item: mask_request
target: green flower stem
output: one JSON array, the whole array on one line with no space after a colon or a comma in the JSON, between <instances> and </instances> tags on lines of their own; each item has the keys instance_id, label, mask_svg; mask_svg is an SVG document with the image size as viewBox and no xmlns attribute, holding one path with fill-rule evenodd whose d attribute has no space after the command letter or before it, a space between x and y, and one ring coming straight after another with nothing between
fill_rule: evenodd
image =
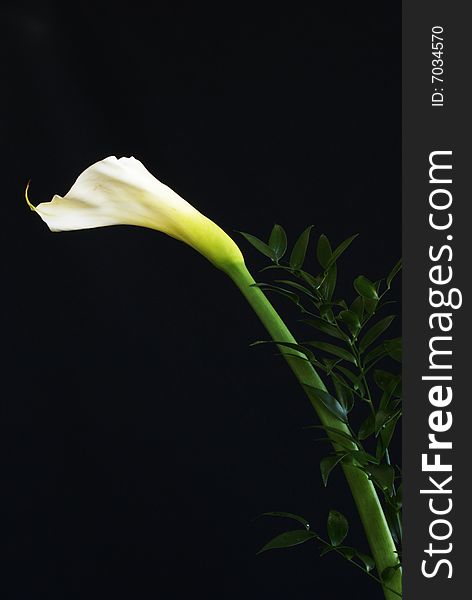
<instances>
[{"instance_id":1,"label":"green flower stem","mask_svg":"<svg viewBox=\"0 0 472 600\"><path fill-rule=\"evenodd\" d=\"M379 575L385 568L395 566L398 562L395 545L390 532L375 488L364 472L353 466L343 463L343 469L358 510ZM294 338L265 295L258 287L254 286L255 281L243 263L228 267L226 271L239 288L275 342L297 343ZM327 390L313 366L301 353L283 346L278 346L309 398L323 425L349 433L347 426L327 409L306 386L318 389ZM388 581L388 587L383 587L386 600L397 600L401 591L401 573L398 569L393 578Z\"/></svg>"}]
</instances>

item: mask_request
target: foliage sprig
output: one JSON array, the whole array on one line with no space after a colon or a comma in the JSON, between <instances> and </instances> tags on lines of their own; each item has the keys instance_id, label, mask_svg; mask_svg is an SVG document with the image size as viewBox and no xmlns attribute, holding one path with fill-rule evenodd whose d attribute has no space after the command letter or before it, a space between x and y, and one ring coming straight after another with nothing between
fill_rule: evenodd
<instances>
[{"instance_id":1,"label":"foliage sprig","mask_svg":"<svg viewBox=\"0 0 472 600\"><path fill-rule=\"evenodd\" d=\"M288 259L284 260L288 248L287 235L283 227L275 224L267 242L247 233L240 232L255 248L271 261L260 273L282 272L284 277L254 284L266 292L279 294L294 303L302 314L302 321L308 330L316 330L316 338L293 344L275 341L257 341L253 345L269 343L290 348L300 353L329 379L328 392L310 389L326 408L347 425L349 433L320 425L309 426L325 430L328 436L320 439L335 443L335 448L320 460L321 477L326 487L333 471L340 465L363 470L381 493L385 515L397 549L399 563L388 571L374 575L375 565L370 556L342 544L348 532L347 518L332 509L328 516L328 541L311 531L305 518L289 513L264 513L273 516L284 516L305 524L305 529L282 533L267 543L260 552L297 545L315 539L323 545L322 555L334 550L385 586L400 565L402 532L401 523L402 499L401 469L392 459L390 446L402 413L402 379L400 363L402 359L401 337L388 338L388 331L396 315L384 313L384 309L393 305L387 298L395 277L401 271L401 260L396 263L385 278L373 281L361 273L352 282L353 298L341 299L335 295L338 278L338 261L358 235L352 235L333 249L327 236L321 233L316 244L317 272L307 271L306 264L312 226L307 227L296 240ZM356 428L351 422L361 423Z\"/></svg>"}]
</instances>

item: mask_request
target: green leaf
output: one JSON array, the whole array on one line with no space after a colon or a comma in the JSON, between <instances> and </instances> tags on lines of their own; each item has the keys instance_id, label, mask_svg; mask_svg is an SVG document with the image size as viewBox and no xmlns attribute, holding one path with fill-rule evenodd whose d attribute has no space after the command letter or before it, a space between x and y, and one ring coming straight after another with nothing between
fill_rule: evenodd
<instances>
[{"instance_id":1,"label":"green leaf","mask_svg":"<svg viewBox=\"0 0 472 600\"><path fill-rule=\"evenodd\" d=\"M360 427L358 434L359 439L362 440L366 439L375 432L375 420L373 414L369 414L367 418L363 421Z\"/></svg>"},{"instance_id":2,"label":"green leaf","mask_svg":"<svg viewBox=\"0 0 472 600\"><path fill-rule=\"evenodd\" d=\"M340 371L352 384L354 390L359 391L363 396L364 392L364 388L363 384L361 380L361 376L353 373L348 369L338 364L335 368Z\"/></svg>"},{"instance_id":3,"label":"green leaf","mask_svg":"<svg viewBox=\"0 0 472 600\"><path fill-rule=\"evenodd\" d=\"M349 310L344 310L339 313L339 317L346 325L353 336L356 337L361 327L360 319L357 313L353 311Z\"/></svg>"},{"instance_id":4,"label":"green leaf","mask_svg":"<svg viewBox=\"0 0 472 600\"><path fill-rule=\"evenodd\" d=\"M352 560L356 554L356 550L354 548L346 546L341 546L337 548L343 555L347 560Z\"/></svg>"},{"instance_id":5,"label":"green leaf","mask_svg":"<svg viewBox=\"0 0 472 600\"><path fill-rule=\"evenodd\" d=\"M395 407L391 407L387 409L380 408L377 412L375 418L375 431L376 437L384 427L393 419L397 417L401 414L401 408Z\"/></svg>"},{"instance_id":6,"label":"green leaf","mask_svg":"<svg viewBox=\"0 0 472 600\"><path fill-rule=\"evenodd\" d=\"M398 421L401 415L401 412L397 412L399 413L395 416L387 423L385 425L381 431L378 439L376 453L378 460L382 459L390 443L392 438Z\"/></svg>"},{"instance_id":7,"label":"green leaf","mask_svg":"<svg viewBox=\"0 0 472 600\"><path fill-rule=\"evenodd\" d=\"M293 269L292 269L288 266L283 265L279 264L273 264L271 265L267 265L261 269L260 270L259 272L263 272L269 270L278 270L285 271L291 274L293 274Z\"/></svg>"},{"instance_id":8,"label":"green leaf","mask_svg":"<svg viewBox=\"0 0 472 600\"><path fill-rule=\"evenodd\" d=\"M392 270L387 277L386 281L387 285L387 289L390 289L392 281L396 275L402 268L402 260L400 259L393 268Z\"/></svg>"},{"instance_id":9,"label":"green leaf","mask_svg":"<svg viewBox=\"0 0 472 600\"><path fill-rule=\"evenodd\" d=\"M270 516L286 518L297 521L304 526L307 531L311 528L308 521L302 517L293 513L276 511L274 512L265 512L260 516Z\"/></svg>"},{"instance_id":10,"label":"green leaf","mask_svg":"<svg viewBox=\"0 0 472 600\"><path fill-rule=\"evenodd\" d=\"M343 542L347 535L349 527L348 522L346 518L343 514L338 511L330 509L327 522L327 530L330 541L333 546L339 546Z\"/></svg>"},{"instance_id":11,"label":"green leaf","mask_svg":"<svg viewBox=\"0 0 472 600\"><path fill-rule=\"evenodd\" d=\"M327 302L330 302L333 296L336 287L337 275L337 267L334 263L328 270L323 282L320 288L320 292Z\"/></svg>"},{"instance_id":12,"label":"green leaf","mask_svg":"<svg viewBox=\"0 0 472 600\"><path fill-rule=\"evenodd\" d=\"M330 243L326 235L321 234L318 240L317 247L317 259L319 263L324 269L328 269L330 261L332 257L332 251Z\"/></svg>"},{"instance_id":13,"label":"green leaf","mask_svg":"<svg viewBox=\"0 0 472 600\"><path fill-rule=\"evenodd\" d=\"M359 234L355 234L345 240L333 251L331 256L328 261L326 267L322 266L327 269L338 260L341 255L349 246L352 242Z\"/></svg>"},{"instance_id":14,"label":"green leaf","mask_svg":"<svg viewBox=\"0 0 472 600\"><path fill-rule=\"evenodd\" d=\"M369 317L375 314L376 309L379 301L375 299L368 298L364 298L364 305L365 311Z\"/></svg>"},{"instance_id":15,"label":"green leaf","mask_svg":"<svg viewBox=\"0 0 472 600\"><path fill-rule=\"evenodd\" d=\"M364 298L361 296L357 296L350 306L350 310L358 315L358 320L362 322L364 313Z\"/></svg>"},{"instance_id":16,"label":"green leaf","mask_svg":"<svg viewBox=\"0 0 472 600\"><path fill-rule=\"evenodd\" d=\"M332 358L322 357L322 361L326 368L326 374L331 375L335 366L341 362L341 359L337 358L338 359Z\"/></svg>"},{"instance_id":17,"label":"green leaf","mask_svg":"<svg viewBox=\"0 0 472 600\"><path fill-rule=\"evenodd\" d=\"M325 542L326 546L322 550L320 553L320 557L324 556L330 552L336 551L338 553L342 554L347 560L351 561L356 555L356 551L354 548L346 546L334 546L329 544Z\"/></svg>"},{"instance_id":18,"label":"green leaf","mask_svg":"<svg viewBox=\"0 0 472 600\"><path fill-rule=\"evenodd\" d=\"M356 550L356 554L359 559L364 563L366 571L369 572L375 569L375 563L374 559L370 556Z\"/></svg>"},{"instance_id":19,"label":"green leaf","mask_svg":"<svg viewBox=\"0 0 472 600\"><path fill-rule=\"evenodd\" d=\"M317 535L310 531L304 530L296 530L290 531L280 534L267 543L257 554L260 554L268 550L292 547L317 538Z\"/></svg>"},{"instance_id":20,"label":"green leaf","mask_svg":"<svg viewBox=\"0 0 472 600\"><path fill-rule=\"evenodd\" d=\"M328 456L321 459L320 464L320 468L323 482L326 488L328 482L329 476L331 472L335 467L335 466L341 462L346 454L339 455L341 456L336 455L332 456Z\"/></svg>"},{"instance_id":21,"label":"green leaf","mask_svg":"<svg viewBox=\"0 0 472 600\"><path fill-rule=\"evenodd\" d=\"M307 342L303 342L307 345L324 351L339 357L349 362L356 364L356 359L353 354L348 351L344 349L329 343L313 341L309 341Z\"/></svg>"},{"instance_id":22,"label":"green leaf","mask_svg":"<svg viewBox=\"0 0 472 600\"><path fill-rule=\"evenodd\" d=\"M307 272L303 270L297 270L296 274L304 279L314 290L318 290L322 281L322 276L320 275L314 276Z\"/></svg>"},{"instance_id":23,"label":"green leaf","mask_svg":"<svg viewBox=\"0 0 472 600\"><path fill-rule=\"evenodd\" d=\"M244 236L246 240L252 244L257 250L275 262L277 261L277 257L273 249L264 242L255 236L244 232L237 232Z\"/></svg>"},{"instance_id":24,"label":"green leaf","mask_svg":"<svg viewBox=\"0 0 472 600\"><path fill-rule=\"evenodd\" d=\"M398 362L402 362L402 340L400 337L395 339L384 341L384 347L388 355L392 358Z\"/></svg>"},{"instance_id":25,"label":"green leaf","mask_svg":"<svg viewBox=\"0 0 472 600\"><path fill-rule=\"evenodd\" d=\"M348 341L348 336L342 332L339 328L331 324L327 321L318 317L311 317L313 318L303 319L303 322L316 329L331 336L344 341Z\"/></svg>"},{"instance_id":26,"label":"green leaf","mask_svg":"<svg viewBox=\"0 0 472 600\"><path fill-rule=\"evenodd\" d=\"M373 370L373 377L375 382L380 389L384 391L391 388L392 384L395 386L392 392L393 395L401 396L401 375L395 375L384 370L378 369Z\"/></svg>"},{"instance_id":27,"label":"green leaf","mask_svg":"<svg viewBox=\"0 0 472 600\"><path fill-rule=\"evenodd\" d=\"M351 450L351 448L348 452L349 455L357 461L360 465L366 466L371 463L374 464L379 464L379 460L374 456L367 452L363 450Z\"/></svg>"},{"instance_id":28,"label":"green leaf","mask_svg":"<svg viewBox=\"0 0 472 600\"><path fill-rule=\"evenodd\" d=\"M383 392L379 405L379 409L386 410L390 405L394 390L398 387L398 383L396 379L392 379ZM399 401L395 402L395 406L399 405L398 402Z\"/></svg>"},{"instance_id":29,"label":"green leaf","mask_svg":"<svg viewBox=\"0 0 472 600\"><path fill-rule=\"evenodd\" d=\"M294 269L300 269L303 265L309 240L311 230L313 226L307 227L297 240L294 246L290 256L290 266Z\"/></svg>"},{"instance_id":30,"label":"green leaf","mask_svg":"<svg viewBox=\"0 0 472 600\"><path fill-rule=\"evenodd\" d=\"M394 489L393 485L395 472L393 467L389 465L370 465L368 469L369 473L371 477L374 481L382 490L386 495L387 493L390 497L393 493Z\"/></svg>"},{"instance_id":31,"label":"green leaf","mask_svg":"<svg viewBox=\"0 0 472 600\"><path fill-rule=\"evenodd\" d=\"M299 291L307 295L313 300L317 299L315 297L309 289L302 285L296 282L289 280L280 280L278 279L274 282L279 283L292 287L298 291Z\"/></svg>"},{"instance_id":32,"label":"green leaf","mask_svg":"<svg viewBox=\"0 0 472 600\"><path fill-rule=\"evenodd\" d=\"M275 224L270 235L269 242L269 246L273 252L276 258L277 262L283 257L286 251L287 247L287 238L285 230L279 224Z\"/></svg>"},{"instance_id":33,"label":"green leaf","mask_svg":"<svg viewBox=\"0 0 472 600\"><path fill-rule=\"evenodd\" d=\"M398 488L396 493L397 497L397 501L401 504L403 499L403 484L401 483Z\"/></svg>"},{"instance_id":34,"label":"green leaf","mask_svg":"<svg viewBox=\"0 0 472 600\"><path fill-rule=\"evenodd\" d=\"M378 300L378 296L376 288L374 284L369 279L362 275L359 275L354 281L354 287L358 294L368 299Z\"/></svg>"},{"instance_id":35,"label":"green leaf","mask_svg":"<svg viewBox=\"0 0 472 600\"><path fill-rule=\"evenodd\" d=\"M338 400L325 391L306 384L302 385L309 390L313 396L321 402L330 412L336 416L345 423L347 422L347 413L345 409L338 401Z\"/></svg>"},{"instance_id":36,"label":"green leaf","mask_svg":"<svg viewBox=\"0 0 472 600\"><path fill-rule=\"evenodd\" d=\"M369 352L365 355L363 360L365 365L367 365L371 362L375 360L379 359L387 355L387 352L383 343Z\"/></svg>"},{"instance_id":37,"label":"green leaf","mask_svg":"<svg viewBox=\"0 0 472 600\"><path fill-rule=\"evenodd\" d=\"M352 391L342 379L338 374L332 374L332 380L336 391L336 395L339 401L344 407L348 413L352 410L354 403L354 395Z\"/></svg>"},{"instance_id":38,"label":"green leaf","mask_svg":"<svg viewBox=\"0 0 472 600\"><path fill-rule=\"evenodd\" d=\"M372 327L371 327L360 341L359 347L359 351L364 352L368 346L374 342L391 324L395 317L393 314L384 318L377 323Z\"/></svg>"},{"instance_id":39,"label":"green leaf","mask_svg":"<svg viewBox=\"0 0 472 600\"><path fill-rule=\"evenodd\" d=\"M322 317L326 319L331 322L335 321L334 320L334 313L332 309L333 304L329 303L323 303L318 306L318 309Z\"/></svg>"}]
</instances>

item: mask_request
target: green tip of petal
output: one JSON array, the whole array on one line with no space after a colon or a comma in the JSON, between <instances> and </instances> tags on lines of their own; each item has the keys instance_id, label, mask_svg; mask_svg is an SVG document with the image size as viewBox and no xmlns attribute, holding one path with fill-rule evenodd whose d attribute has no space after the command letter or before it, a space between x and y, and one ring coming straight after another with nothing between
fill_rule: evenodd
<instances>
[{"instance_id":1,"label":"green tip of petal","mask_svg":"<svg viewBox=\"0 0 472 600\"><path fill-rule=\"evenodd\" d=\"M25 199L27 203L27 204L32 211L36 211L36 210L35 206L31 203L29 199L28 192L30 185L30 180L29 180L26 186L25 193Z\"/></svg>"}]
</instances>

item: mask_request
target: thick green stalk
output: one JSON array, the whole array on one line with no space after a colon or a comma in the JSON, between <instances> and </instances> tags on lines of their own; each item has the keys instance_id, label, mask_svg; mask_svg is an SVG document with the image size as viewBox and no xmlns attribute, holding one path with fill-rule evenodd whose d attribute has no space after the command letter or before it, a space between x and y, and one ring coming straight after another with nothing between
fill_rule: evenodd
<instances>
[{"instance_id":1,"label":"thick green stalk","mask_svg":"<svg viewBox=\"0 0 472 600\"><path fill-rule=\"evenodd\" d=\"M363 471L353 466L343 465L343 469L359 513L378 572L381 573L387 567L392 567L398 563L395 545L388 527L383 510L374 486ZM244 264L237 264L225 269L239 288L260 319L274 341L292 343L297 343L294 338L263 292L254 285L254 280ZM326 390L325 386L311 363L304 359L304 355L280 345L280 349L292 370L308 396L323 425L329 427L333 427L346 432L350 432L345 424L334 415L312 394L307 386L318 389ZM399 569L384 589L386 600L398 600L401 589L401 574Z\"/></svg>"}]
</instances>

